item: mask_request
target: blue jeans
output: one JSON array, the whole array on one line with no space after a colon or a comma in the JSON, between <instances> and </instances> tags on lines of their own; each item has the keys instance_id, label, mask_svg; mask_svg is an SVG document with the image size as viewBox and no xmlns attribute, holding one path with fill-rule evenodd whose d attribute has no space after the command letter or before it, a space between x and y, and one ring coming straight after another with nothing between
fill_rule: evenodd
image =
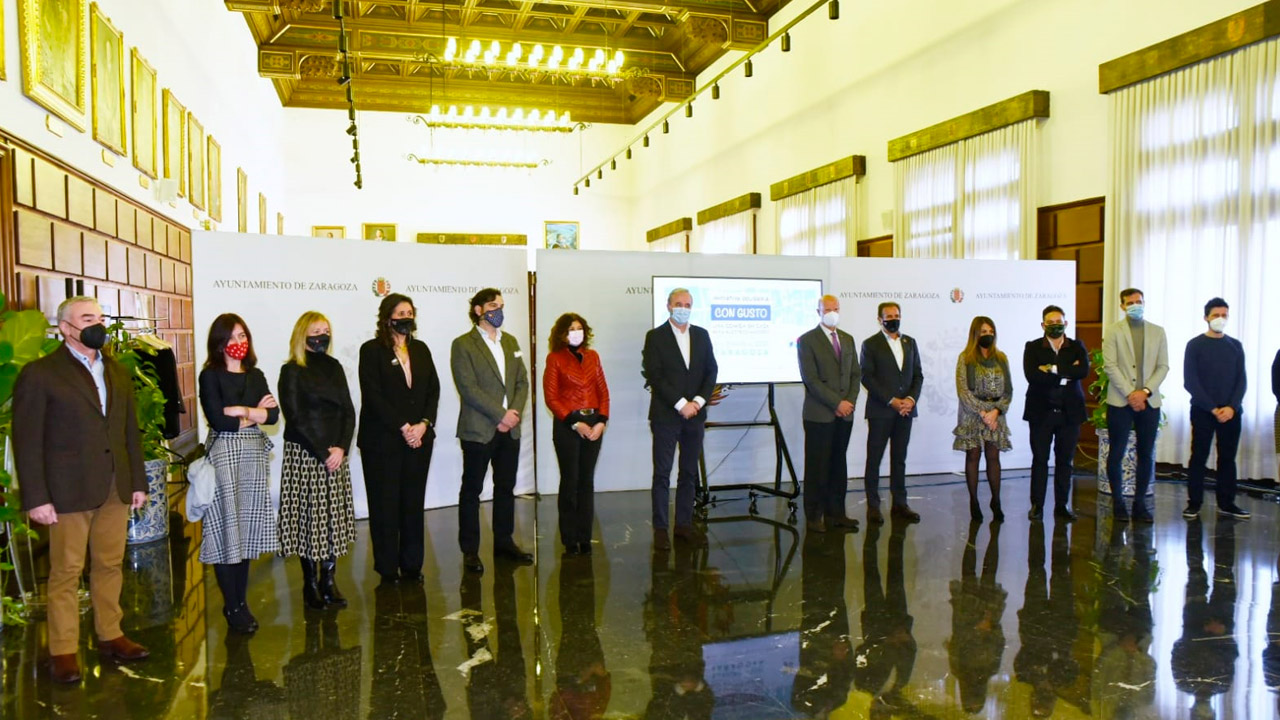
<instances>
[{"instance_id":1,"label":"blue jeans","mask_svg":"<svg viewBox=\"0 0 1280 720\"><path fill-rule=\"evenodd\" d=\"M1116 407L1108 405L1107 416L1110 451L1107 464L1107 473L1112 485L1113 506L1120 506L1123 502L1121 491L1122 466L1130 432L1136 430L1136 480L1134 504L1145 503L1146 494L1154 475L1154 448L1161 415L1159 408L1149 406L1141 411L1135 411L1129 406Z\"/></svg>"}]
</instances>

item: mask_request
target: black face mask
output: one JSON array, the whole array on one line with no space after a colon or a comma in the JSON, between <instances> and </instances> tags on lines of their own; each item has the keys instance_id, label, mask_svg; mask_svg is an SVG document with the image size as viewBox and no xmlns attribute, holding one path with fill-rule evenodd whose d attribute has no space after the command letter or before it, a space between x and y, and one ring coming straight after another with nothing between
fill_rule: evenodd
<instances>
[{"instance_id":1,"label":"black face mask","mask_svg":"<svg viewBox=\"0 0 1280 720\"><path fill-rule=\"evenodd\" d=\"M390 325L394 331L402 335L408 335L412 333L416 330L416 323L414 318L399 318L390 320Z\"/></svg>"},{"instance_id":2,"label":"black face mask","mask_svg":"<svg viewBox=\"0 0 1280 720\"><path fill-rule=\"evenodd\" d=\"M983 335L978 338L978 346L985 349L989 349L995 345L995 335Z\"/></svg>"},{"instance_id":3,"label":"black face mask","mask_svg":"<svg viewBox=\"0 0 1280 720\"><path fill-rule=\"evenodd\" d=\"M104 347L106 343L108 335L106 326L102 324L95 324L79 329L79 341L88 348L98 350Z\"/></svg>"},{"instance_id":4,"label":"black face mask","mask_svg":"<svg viewBox=\"0 0 1280 720\"><path fill-rule=\"evenodd\" d=\"M327 352L331 341L331 336L328 334L312 336L307 337L306 341L307 349L312 352L321 353Z\"/></svg>"},{"instance_id":5,"label":"black face mask","mask_svg":"<svg viewBox=\"0 0 1280 720\"><path fill-rule=\"evenodd\" d=\"M893 334L898 332L900 327L900 319L893 319L889 320L883 320L882 325L887 332Z\"/></svg>"},{"instance_id":6,"label":"black face mask","mask_svg":"<svg viewBox=\"0 0 1280 720\"><path fill-rule=\"evenodd\" d=\"M1055 339L1062 338L1065 334L1065 324L1051 324L1046 326L1046 333L1048 337Z\"/></svg>"}]
</instances>

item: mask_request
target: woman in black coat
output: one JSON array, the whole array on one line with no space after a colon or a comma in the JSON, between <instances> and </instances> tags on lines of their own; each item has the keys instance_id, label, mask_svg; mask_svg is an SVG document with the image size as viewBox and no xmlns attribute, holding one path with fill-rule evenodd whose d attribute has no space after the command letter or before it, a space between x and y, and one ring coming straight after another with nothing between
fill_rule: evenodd
<instances>
[{"instance_id":1,"label":"woman in black coat","mask_svg":"<svg viewBox=\"0 0 1280 720\"><path fill-rule=\"evenodd\" d=\"M421 582L424 553L424 523L422 515L440 393L439 377L427 345L412 337L416 328L414 302L407 296L391 293L380 304L375 338L361 345L359 371L362 403L357 444L361 450L375 568L385 582Z\"/></svg>"},{"instance_id":2,"label":"woman in black coat","mask_svg":"<svg viewBox=\"0 0 1280 720\"><path fill-rule=\"evenodd\" d=\"M298 555L304 577L303 596L307 608L345 607L347 603L335 584L336 558L346 554L356 535L348 454L355 428L355 412L342 363L330 356L331 327L324 315L310 310L298 319L291 334L289 359L280 371L279 400L286 422L278 530L282 556Z\"/></svg>"}]
</instances>

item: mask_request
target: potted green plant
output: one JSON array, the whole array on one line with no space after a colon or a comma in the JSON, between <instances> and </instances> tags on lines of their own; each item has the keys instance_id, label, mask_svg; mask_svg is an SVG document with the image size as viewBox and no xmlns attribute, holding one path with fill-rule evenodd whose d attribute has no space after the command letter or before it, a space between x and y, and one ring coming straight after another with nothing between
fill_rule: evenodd
<instances>
[{"instance_id":1,"label":"potted green plant","mask_svg":"<svg viewBox=\"0 0 1280 720\"><path fill-rule=\"evenodd\" d=\"M14 539L20 537L29 538L36 535L24 521L8 459L11 455L9 444L13 429L12 398L14 386L19 373L24 365L48 354L59 347L60 341L48 336L49 325L44 314L36 310L4 310L0 315L0 453L6 460L0 472L0 522L7 531L5 547L12 551ZM25 624L24 611L24 599L20 592L12 592L21 585L14 576L13 553L9 552L7 559L0 560L0 620L5 624ZM5 296L0 292L0 307L5 306Z\"/></svg>"},{"instance_id":2,"label":"potted green plant","mask_svg":"<svg viewBox=\"0 0 1280 720\"><path fill-rule=\"evenodd\" d=\"M145 355L154 355L156 351L141 343L137 342L121 321L108 325L108 341L104 351L126 368L133 380L136 416L139 427L148 483L148 501L142 508L131 515L128 532L128 543L133 544L148 542L166 537L168 533L167 483L171 451L165 446L163 432L166 399L159 386L159 381L152 367L145 362Z\"/></svg>"}]
</instances>

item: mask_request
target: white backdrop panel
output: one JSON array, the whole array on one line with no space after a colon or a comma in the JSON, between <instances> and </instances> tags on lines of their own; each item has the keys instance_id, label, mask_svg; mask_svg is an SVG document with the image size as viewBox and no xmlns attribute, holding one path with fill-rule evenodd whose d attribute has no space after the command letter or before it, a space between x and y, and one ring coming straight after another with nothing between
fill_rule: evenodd
<instances>
[{"instance_id":1,"label":"white backdrop panel","mask_svg":"<svg viewBox=\"0 0 1280 720\"><path fill-rule=\"evenodd\" d=\"M651 316L650 280L655 275L755 278L820 278L827 292L841 296L843 328L859 342L877 331L876 307L881 300L894 299L903 306L903 331L920 341L925 381L911 444L909 474L962 471L963 457L951 449L956 418L955 362L973 316L989 315L996 323L1014 375L1014 403L1009 414L1015 448L1004 456L1005 468L1029 467L1030 454L1025 423L1021 419L1026 384L1021 371L1022 344L1039 335L1040 312L1046 304L1058 304L1073 322L1075 265L1068 262L823 258L644 253L538 251L537 330L539 383L549 329L561 312L576 311L590 322L609 383L612 409L596 479L598 491L648 489L651 467L647 411L649 396L640 377L640 353ZM717 429L707 432L705 452L712 485L772 481L775 456L770 429ZM775 405L798 473L803 469L802 387L798 385L778 385ZM711 420L767 419L763 386L736 386L723 404L710 410ZM539 492L557 493L558 470L550 438L551 416L540 399L538 408ZM849 451L850 475L861 477L865 463L864 391L860 396L854 435ZM887 453L882 472L887 474Z\"/></svg>"},{"instance_id":2,"label":"white backdrop panel","mask_svg":"<svg viewBox=\"0 0 1280 720\"><path fill-rule=\"evenodd\" d=\"M858 344L878 331L877 305L887 299L900 303L902 315L901 331L918 341L925 380L918 403L919 416L913 425L907 472L917 474L963 471L963 454L952 449L958 404L955 375L957 357L964 348L971 319L984 314L996 323L998 347L1007 354L1013 378L1013 402L1008 415L1013 448L1002 456L1003 468L1030 468L1031 456L1027 426L1022 419L1026 386L1022 368L1022 350L1027 341L1044 334L1040 327L1042 309L1052 303L1066 310L1069 335L1074 336L1075 263L1059 261L952 260L869 258L832 258L828 291L841 299L841 328L852 334ZM861 478L865 471L867 426L864 417L866 395L865 388L858 400L857 417L848 455L850 475ZM887 484L888 451L882 463L882 482Z\"/></svg>"},{"instance_id":3,"label":"white backdrop panel","mask_svg":"<svg viewBox=\"0 0 1280 720\"><path fill-rule=\"evenodd\" d=\"M331 320L333 336L332 355L344 364L357 411L361 405L358 375L358 347L373 336L381 290L407 294L417 306L418 337L428 345L440 377L441 387L437 432L424 506L431 508L456 504L461 474L461 449L454 435L460 402L448 367L451 340L471 328L466 318L467 300L481 287L501 288L507 308L504 329L518 338L529 361L527 253L524 248L458 247L330 239L195 232L193 236L193 301L197 368L204 363L208 326L222 312L238 313L250 326L259 363L274 393L280 368L287 357L289 336L296 320L305 310L318 310ZM516 492L522 493L534 490L531 409L526 408ZM367 504L359 453L353 442L351 464L356 516L367 517ZM267 431L277 446L272 455L272 497L278 503L283 423ZM486 482L485 499L491 496L490 483ZM198 422L203 437L206 423Z\"/></svg>"}]
</instances>

